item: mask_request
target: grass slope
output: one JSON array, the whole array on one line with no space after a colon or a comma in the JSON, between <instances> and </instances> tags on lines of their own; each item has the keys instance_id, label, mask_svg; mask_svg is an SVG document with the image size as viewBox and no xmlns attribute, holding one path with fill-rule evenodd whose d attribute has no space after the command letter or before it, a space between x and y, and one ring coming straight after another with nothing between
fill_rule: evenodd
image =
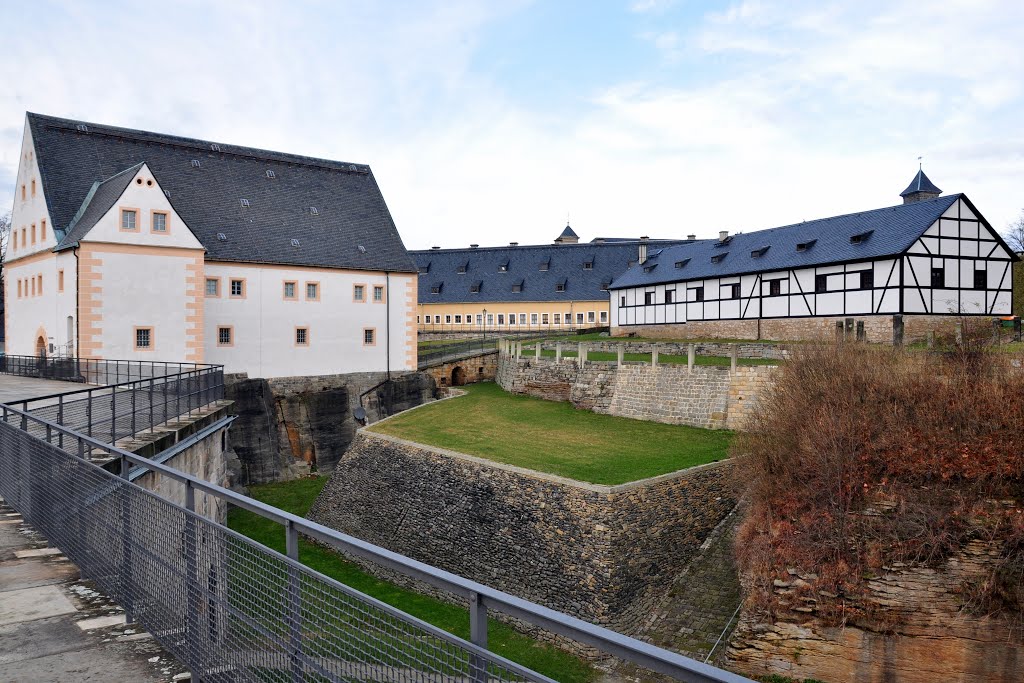
<instances>
[{"instance_id":1,"label":"grass slope","mask_svg":"<svg viewBox=\"0 0 1024 683\"><path fill-rule=\"evenodd\" d=\"M467 395L439 402L407 412L374 426L370 430L497 461L592 483L613 485L637 480L727 458L732 433L724 430L709 430L622 418L575 409L571 404L509 394L493 383L466 385Z\"/></svg>"},{"instance_id":2,"label":"grass slope","mask_svg":"<svg viewBox=\"0 0 1024 683\"><path fill-rule=\"evenodd\" d=\"M469 639L469 615L465 608L422 595L375 578L331 550L300 539L299 559L305 565L364 593L396 607L412 615L465 639ZM580 659L547 645L543 645L492 619L489 623L489 650L557 680L569 683L586 683L594 679L595 671ZM250 495L257 500L304 517L327 481L327 476L251 487ZM228 516L228 527L281 553L285 553L285 534L281 525L242 509L232 509Z\"/></svg>"}]
</instances>

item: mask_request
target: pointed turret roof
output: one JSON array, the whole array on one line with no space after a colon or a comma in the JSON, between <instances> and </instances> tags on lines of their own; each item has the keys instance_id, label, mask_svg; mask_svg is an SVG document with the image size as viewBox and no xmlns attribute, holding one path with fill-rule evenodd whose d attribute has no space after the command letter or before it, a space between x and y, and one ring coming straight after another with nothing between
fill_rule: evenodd
<instances>
[{"instance_id":1,"label":"pointed turret roof","mask_svg":"<svg viewBox=\"0 0 1024 683\"><path fill-rule=\"evenodd\" d=\"M568 223L558 238L564 238L569 237L578 239L578 235L574 232Z\"/></svg>"},{"instance_id":2,"label":"pointed turret roof","mask_svg":"<svg viewBox=\"0 0 1024 683\"><path fill-rule=\"evenodd\" d=\"M932 193L936 195L940 195L942 191L930 181L921 168L906 189L899 195L903 197L919 192Z\"/></svg>"}]
</instances>

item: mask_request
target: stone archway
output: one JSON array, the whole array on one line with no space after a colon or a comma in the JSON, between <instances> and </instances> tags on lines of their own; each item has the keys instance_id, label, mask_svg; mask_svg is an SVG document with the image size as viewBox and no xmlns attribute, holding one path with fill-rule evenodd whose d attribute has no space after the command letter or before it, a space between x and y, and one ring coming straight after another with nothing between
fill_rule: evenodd
<instances>
[{"instance_id":1,"label":"stone archway","mask_svg":"<svg viewBox=\"0 0 1024 683\"><path fill-rule=\"evenodd\" d=\"M462 386L466 384L466 374L464 369L460 365L456 365L452 370L451 379L451 386Z\"/></svg>"},{"instance_id":2,"label":"stone archway","mask_svg":"<svg viewBox=\"0 0 1024 683\"><path fill-rule=\"evenodd\" d=\"M35 354L39 357L46 357L46 341L44 337L40 336L36 339L35 348Z\"/></svg>"}]
</instances>

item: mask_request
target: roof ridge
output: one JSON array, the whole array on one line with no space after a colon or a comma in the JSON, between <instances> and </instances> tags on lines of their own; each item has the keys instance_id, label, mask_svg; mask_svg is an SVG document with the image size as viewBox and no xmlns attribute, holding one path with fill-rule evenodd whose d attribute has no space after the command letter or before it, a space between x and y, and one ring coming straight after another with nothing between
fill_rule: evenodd
<instances>
[{"instance_id":1,"label":"roof ridge","mask_svg":"<svg viewBox=\"0 0 1024 683\"><path fill-rule=\"evenodd\" d=\"M41 124L66 130L83 135L105 135L109 137L124 138L143 143L158 144L256 160L271 161L301 165L348 173L370 174L371 170L368 164L359 164L352 162L333 160L265 149L156 132L51 116L32 112L25 112L28 118ZM89 130L83 131L77 127L84 124Z\"/></svg>"},{"instance_id":2,"label":"roof ridge","mask_svg":"<svg viewBox=\"0 0 1024 683\"><path fill-rule=\"evenodd\" d=\"M412 249L408 250L410 254L428 254L466 252L473 253L495 250L515 250L519 251L531 249L602 248L627 246L640 244L639 238L620 241L597 243L593 242L541 244L529 245L503 245L480 247L460 247L431 249ZM656 240L649 240L645 243L651 245L676 246L676 243L693 242L694 240L664 238Z\"/></svg>"}]
</instances>

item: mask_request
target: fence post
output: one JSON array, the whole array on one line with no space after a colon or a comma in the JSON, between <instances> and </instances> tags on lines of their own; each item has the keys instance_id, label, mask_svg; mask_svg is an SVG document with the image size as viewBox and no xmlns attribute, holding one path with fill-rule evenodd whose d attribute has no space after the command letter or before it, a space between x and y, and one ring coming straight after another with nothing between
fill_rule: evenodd
<instances>
[{"instance_id":1,"label":"fence post","mask_svg":"<svg viewBox=\"0 0 1024 683\"><path fill-rule=\"evenodd\" d=\"M624 359L625 351L624 344L619 344L617 348L617 364L620 368L624 363Z\"/></svg>"},{"instance_id":2,"label":"fence post","mask_svg":"<svg viewBox=\"0 0 1024 683\"><path fill-rule=\"evenodd\" d=\"M562 356L562 342L556 342L555 351L555 357L556 363L561 362Z\"/></svg>"},{"instance_id":3,"label":"fence post","mask_svg":"<svg viewBox=\"0 0 1024 683\"><path fill-rule=\"evenodd\" d=\"M488 626L487 609L480 594L472 590L469 595L470 633L470 639L473 644L487 650L488 634ZM487 663L483 658L473 655L470 659L469 679L474 683L484 683L488 682Z\"/></svg>"},{"instance_id":4,"label":"fence post","mask_svg":"<svg viewBox=\"0 0 1024 683\"><path fill-rule=\"evenodd\" d=\"M200 661L201 654L200 639L200 612L197 532L195 518L191 515L185 515L185 531L186 587L188 604L187 609L186 638L193 683L201 683L203 667ZM190 512L195 512L195 490L190 481L185 481L185 507Z\"/></svg>"},{"instance_id":5,"label":"fence post","mask_svg":"<svg viewBox=\"0 0 1024 683\"><path fill-rule=\"evenodd\" d=\"M587 361L587 349L584 343L580 342L578 345L578 364L581 370Z\"/></svg>"},{"instance_id":6,"label":"fence post","mask_svg":"<svg viewBox=\"0 0 1024 683\"><path fill-rule=\"evenodd\" d=\"M63 394L58 396L58 410L57 423L60 427L64 425L63 417L64 409ZM62 429L58 435L58 446L63 450L64 442L64 433Z\"/></svg>"},{"instance_id":7,"label":"fence post","mask_svg":"<svg viewBox=\"0 0 1024 683\"><path fill-rule=\"evenodd\" d=\"M738 360L738 344L733 343L731 346L730 355L730 370L732 374L735 374L737 370Z\"/></svg>"},{"instance_id":8,"label":"fence post","mask_svg":"<svg viewBox=\"0 0 1024 683\"><path fill-rule=\"evenodd\" d=\"M289 565L288 574L289 579L288 602L291 672L292 681L299 682L304 680L304 674L302 660L301 592L300 577L297 569ZM285 524L286 534L286 552L288 557L296 562L299 562L298 541L298 532L293 522L289 520Z\"/></svg>"},{"instance_id":9,"label":"fence post","mask_svg":"<svg viewBox=\"0 0 1024 683\"><path fill-rule=\"evenodd\" d=\"M131 584L132 576L132 557L131 534L130 505L130 487L123 484L120 488L121 497L121 519L122 553L119 585L125 613L126 623L134 623L132 592ZM126 483L129 479L130 463L123 453L120 457L120 476Z\"/></svg>"},{"instance_id":10,"label":"fence post","mask_svg":"<svg viewBox=\"0 0 1024 683\"><path fill-rule=\"evenodd\" d=\"M688 372L692 373L695 363L695 344L691 343L688 346Z\"/></svg>"},{"instance_id":11,"label":"fence post","mask_svg":"<svg viewBox=\"0 0 1024 683\"><path fill-rule=\"evenodd\" d=\"M541 358L542 350L542 344L540 340L538 340L535 345L535 358Z\"/></svg>"},{"instance_id":12,"label":"fence post","mask_svg":"<svg viewBox=\"0 0 1024 683\"><path fill-rule=\"evenodd\" d=\"M130 403L131 405L131 436L133 439L137 431L136 426L136 413L137 409L136 402L137 393L133 387L129 386L129 388L131 399Z\"/></svg>"},{"instance_id":13,"label":"fence post","mask_svg":"<svg viewBox=\"0 0 1024 683\"><path fill-rule=\"evenodd\" d=\"M899 314L893 316L892 320L893 322L893 345L897 347L904 345L904 325L903 316Z\"/></svg>"},{"instance_id":14,"label":"fence post","mask_svg":"<svg viewBox=\"0 0 1024 683\"><path fill-rule=\"evenodd\" d=\"M154 381L151 377L149 383L149 424L151 432L155 431L154 404L154 393L153 389Z\"/></svg>"},{"instance_id":15,"label":"fence post","mask_svg":"<svg viewBox=\"0 0 1024 683\"><path fill-rule=\"evenodd\" d=\"M659 355L659 349L657 343L651 343L651 364L652 368L657 367L658 363Z\"/></svg>"},{"instance_id":16,"label":"fence post","mask_svg":"<svg viewBox=\"0 0 1024 683\"><path fill-rule=\"evenodd\" d=\"M116 387L111 387L111 436L110 443L113 445L116 441L116 399L117 391Z\"/></svg>"}]
</instances>

